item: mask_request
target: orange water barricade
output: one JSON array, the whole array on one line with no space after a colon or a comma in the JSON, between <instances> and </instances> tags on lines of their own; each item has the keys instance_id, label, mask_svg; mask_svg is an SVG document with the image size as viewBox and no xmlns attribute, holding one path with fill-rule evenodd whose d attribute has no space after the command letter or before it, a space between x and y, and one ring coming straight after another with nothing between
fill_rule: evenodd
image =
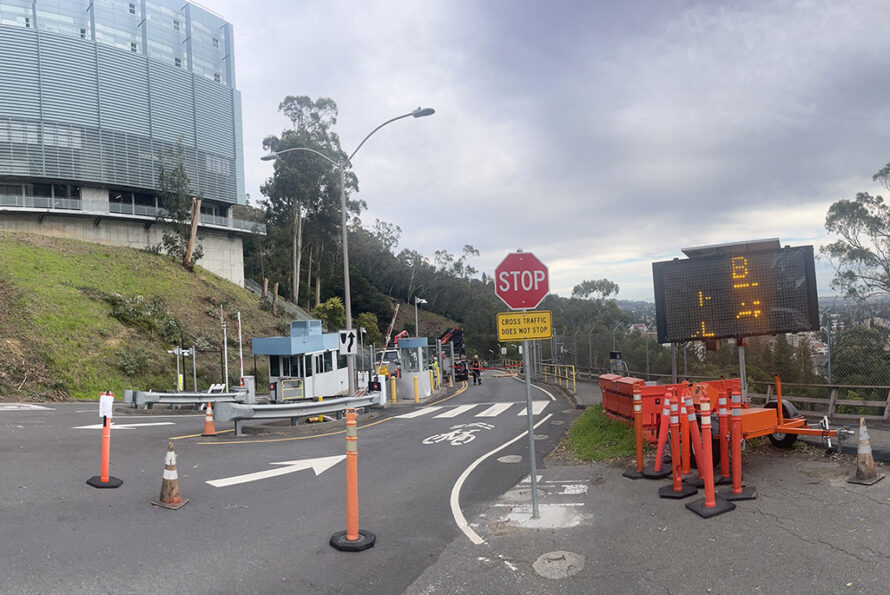
<instances>
[{"instance_id":1,"label":"orange water barricade","mask_svg":"<svg viewBox=\"0 0 890 595\"><path fill-rule=\"evenodd\" d=\"M605 374L598 377L602 392L604 412L611 417L629 423L633 422L633 390L635 385L640 385L642 401L642 423L644 439L651 443L656 443L664 400L670 390L676 396L685 401L687 396L692 396L695 405L698 409L700 397L706 395L715 403L719 395L727 395L731 392L740 393L740 380L736 379L710 381L698 383L701 388L699 392L695 392L690 384L686 383L659 385L646 385L642 379L630 377L624 377L614 374Z\"/></svg>"}]
</instances>

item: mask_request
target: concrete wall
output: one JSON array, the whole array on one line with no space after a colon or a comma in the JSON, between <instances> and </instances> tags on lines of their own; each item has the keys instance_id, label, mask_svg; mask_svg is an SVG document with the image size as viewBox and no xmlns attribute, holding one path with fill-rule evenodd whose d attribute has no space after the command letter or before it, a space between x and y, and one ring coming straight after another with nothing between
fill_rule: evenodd
<instances>
[{"instance_id":1,"label":"concrete wall","mask_svg":"<svg viewBox=\"0 0 890 595\"><path fill-rule=\"evenodd\" d=\"M0 231L36 234L83 241L105 245L142 249L160 245L165 225L155 222L146 230L143 222L104 218L96 224L94 217L61 216L56 214L46 214L41 222L38 214L2 212L0 216ZM242 238L237 235L207 228L199 228L198 239L204 250L204 256L197 264L215 274L231 281L239 286L243 286L244 272Z\"/></svg>"}]
</instances>

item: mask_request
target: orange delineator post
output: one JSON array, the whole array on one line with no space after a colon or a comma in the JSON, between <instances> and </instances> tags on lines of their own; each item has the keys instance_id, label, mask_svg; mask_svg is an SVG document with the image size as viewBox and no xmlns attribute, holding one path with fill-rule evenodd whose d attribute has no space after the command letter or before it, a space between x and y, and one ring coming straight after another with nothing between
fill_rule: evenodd
<instances>
[{"instance_id":1,"label":"orange delineator post","mask_svg":"<svg viewBox=\"0 0 890 595\"><path fill-rule=\"evenodd\" d=\"M673 478L672 485L664 486L659 489L659 497L678 499L687 497L697 493L697 489L693 486L683 483L682 478L682 463L679 457L673 455L681 449L679 431L680 433L679 403L677 398L671 396L670 401L670 426L672 457L672 462Z\"/></svg>"},{"instance_id":2,"label":"orange delineator post","mask_svg":"<svg viewBox=\"0 0 890 595\"><path fill-rule=\"evenodd\" d=\"M681 471L682 475L689 475L691 471L690 436L690 429L688 423L688 414L684 397L680 395L679 399L680 413L680 428L681 450L682 454L681 461Z\"/></svg>"},{"instance_id":3,"label":"orange delineator post","mask_svg":"<svg viewBox=\"0 0 890 595\"><path fill-rule=\"evenodd\" d=\"M727 500L738 500L753 499L757 497L756 487L752 486L742 487L741 477L742 473L741 468L742 459L741 452L742 430L741 407L741 394L733 394L731 397L731 407L732 423L731 427L732 449L732 489L720 494Z\"/></svg>"},{"instance_id":4,"label":"orange delineator post","mask_svg":"<svg viewBox=\"0 0 890 595\"><path fill-rule=\"evenodd\" d=\"M103 421L102 436L101 453L100 476L100 481L104 483L109 482L110 447L110 420L104 416Z\"/></svg>"},{"instance_id":5,"label":"orange delineator post","mask_svg":"<svg viewBox=\"0 0 890 595\"><path fill-rule=\"evenodd\" d=\"M357 490L357 436L356 409L350 408L345 410L346 418L346 458L347 480L346 509L346 523L347 529L333 534L330 540L330 545L341 551L360 551L373 547L376 539L373 533L359 529L358 499Z\"/></svg>"},{"instance_id":6,"label":"orange delineator post","mask_svg":"<svg viewBox=\"0 0 890 595\"><path fill-rule=\"evenodd\" d=\"M697 423L695 409L692 396L688 394L685 398L685 407L687 414L687 425L693 452L697 466L697 478L690 481L697 487L702 487L701 483L703 480L702 471L702 467L711 465L710 460L703 456L702 447L702 437Z\"/></svg>"},{"instance_id":7,"label":"orange delineator post","mask_svg":"<svg viewBox=\"0 0 890 595\"><path fill-rule=\"evenodd\" d=\"M718 435L720 450L720 455L721 477L717 482L719 484L731 483L731 477L729 455L729 435L730 431L729 426L729 410L727 406L727 400L726 393L724 392L718 396L718 410L719 428Z\"/></svg>"},{"instance_id":8,"label":"orange delineator post","mask_svg":"<svg viewBox=\"0 0 890 595\"><path fill-rule=\"evenodd\" d=\"M713 466L709 464L705 465L699 464L699 470L703 478L705 495L703 499L687 503L686 507L704 518L709 518L733 510L736 506L722 497L718 499L715 493L714 486ZM702 423L702 458L708 462L712 456L710 401L707 396L703 396L700 401L700 408Z\"/></svg>"},{"instance_id":9,"label":"orange delineator post","mask_svg":"<svg viewBox=\"0 0 890 595\"><path fill-rule=\"evenodd\" d=\"M777 407L778 425L780 426L784 424L784 420L782 403L781 384L780 377L776 374L774 374L774 378L776 390Z\"/></svg>"},{"instance_id":10,"label":"orange delineator post","mask_svg":"<svg viewBox=\"0 0 890 595\"><path fill-rule=\"evenodd\" d=\"M622 476L634 479L638 479L644 477L642 472L644 467L643 444L642 404L642 397L640 384L635 384L633 389L634 427L635 438L636 458L636 467L627 471Z\"/></svg>"},{"instance_id":11,"label":"orange delineator post","mask_svg":"<svg viewBox=\"0 0 890 595\"><path fill-rule=\"evenodd\" d=\"M644 477L651 479L662 479L672 472L663 468L663 462L665 447L667 439L670 416L670 404L669 400L672 393L670 389L663 401L663 405L661 417L656 451L655 460L653 466L645 467L642 472Z\"/></svg>"},{"instance_id":12,"label":"orange delineator post","mask_svg":"<svg viewBox=\"0 0 890 595\"><path fill-rule=\"evenodd\" d=\"M94 476L87 480L87 484L97 488L116 488L123 484L122 480L110 476L109 468L110 466L110 438L111 418L107 416L103 415L103 422L101 435L100 475ZM107 391L100 396L100 400L104 397L111 397L113 400L113 393Z\"/></svg>"}]
</instances>

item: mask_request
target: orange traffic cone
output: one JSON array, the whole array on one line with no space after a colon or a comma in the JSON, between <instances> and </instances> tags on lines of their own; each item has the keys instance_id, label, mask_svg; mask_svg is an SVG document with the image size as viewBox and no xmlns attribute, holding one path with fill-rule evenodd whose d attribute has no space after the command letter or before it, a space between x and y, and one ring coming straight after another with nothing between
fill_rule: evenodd
<instances>
[{"instance_id":1,"label":"orange traffic cone","mask_svg":"<svg viewBox=\"0 0 890 595\"><path fill-rule=\"evenodd\" d=\"M176 458L172 442L168 442L168 450L166 456L160 497L159 501L152 501L153 505L176 510L188 503L189 499L182 499L179 492L178 481L178 476L176 468Z\"/></svg>"},{"instance_id":2,"label":"orange traffic cone","mask_svg":"<svg viewBox=\"0 0 890 595\"><path fill-rule=\"evenodd\" d=\"M857 466L855 474L846 480L851 483L856 483L866 485L871 485L883 479L885 475L876 473L875 464L870 443L869 435L865 423L864 417L860 417L860 436L857 454Z\"/></svg>"},{"instance_id":3,"label":"orange traffic cone","mask_svg":"<svg viewBox=\"0 0 890 595\"><path fill-rule=\"evenodd\" d=\"M208 402L206 411L203 431L201 436L215 436L216 434L213 417L212 404L211 402Z\"/></svg>"}]
</instances>

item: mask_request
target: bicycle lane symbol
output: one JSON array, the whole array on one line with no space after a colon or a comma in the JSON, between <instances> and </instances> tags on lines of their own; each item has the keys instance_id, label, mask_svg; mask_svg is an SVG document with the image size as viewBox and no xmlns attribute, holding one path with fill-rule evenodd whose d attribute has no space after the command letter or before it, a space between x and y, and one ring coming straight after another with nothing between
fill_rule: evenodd
<instances>
[{"instance_id":1,"label":"bicycle lane symbol","mask_svg":"<svg viewBox=\"0 0 890 595\"><path fill-rule=\"evenodd\" d=\"M442 442L449 442L452 446L457 446L468 443L475 439L475 433L483 429L488 430L493 429L493 425L482 422L477 422L468 424L459 424L451 427L449 432L432 435L422 441L423 444L434 444Z\"/></svg>"}]
</instances>

